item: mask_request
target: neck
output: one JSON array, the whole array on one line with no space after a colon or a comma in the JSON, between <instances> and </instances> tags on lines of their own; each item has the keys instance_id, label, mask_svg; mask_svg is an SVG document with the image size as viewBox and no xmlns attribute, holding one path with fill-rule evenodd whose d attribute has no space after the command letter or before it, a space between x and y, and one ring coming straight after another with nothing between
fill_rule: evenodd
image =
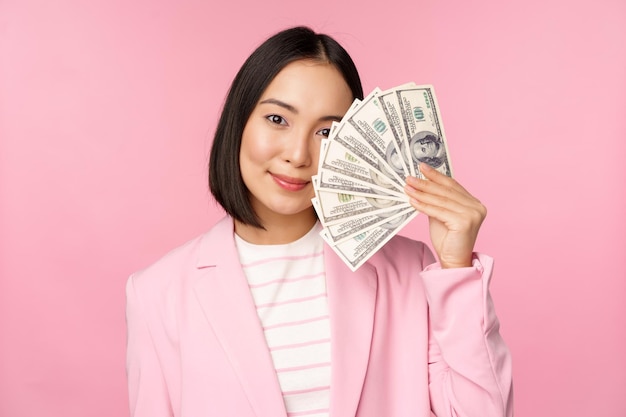
<instances>
[{"instance_id":1,"label":"neck","mask_svg":"<svg viewBox=\"0 0 626 417\"><path fill-rule=\"evenodd\" d=\"M309 232L317 220L314 211L312 210L288 216L283 215L275 216L271 216L261 219L264 229L262 229L247 225L235 220L235 233L244 240L250 243L257 244L265 244L269 245L274 244L286 244L297 240Z\"/></svg>"}]
</instances>

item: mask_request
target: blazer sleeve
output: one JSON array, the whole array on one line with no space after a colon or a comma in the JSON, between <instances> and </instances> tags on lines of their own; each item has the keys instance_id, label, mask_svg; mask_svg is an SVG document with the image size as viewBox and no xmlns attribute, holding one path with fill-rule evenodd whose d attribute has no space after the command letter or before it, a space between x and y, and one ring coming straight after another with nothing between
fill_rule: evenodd
<instances>
[{"instance_id":1,"label":"blazer sleeve","mask_svg":"<svg viewBox=\"0 0 626 417\"><path fill-rule=\"evenodd\" d=\"M126 367L131 417L174 417L165 380L157 352L154 345L142 306L141 300L136 290L133 275L127 280L126 291L126 313L127 335Z\"/></svg>"},{"instance_id":2,"label":"blazer sleeve","mask_svg":"<svg viewBox=\"0 0 626 417\"><path fill-rule=\"evenodd\" d=\"M421 273L424 282L429 311L429 386L432 412L438 417L511 417L513 412L511 355L499 332L499 323L489 291L489 283L492 275L493 259L485 255L475 253L472 267L453 269L443 269L436 263L429 266Z\"/></svg>"}]
</instances>

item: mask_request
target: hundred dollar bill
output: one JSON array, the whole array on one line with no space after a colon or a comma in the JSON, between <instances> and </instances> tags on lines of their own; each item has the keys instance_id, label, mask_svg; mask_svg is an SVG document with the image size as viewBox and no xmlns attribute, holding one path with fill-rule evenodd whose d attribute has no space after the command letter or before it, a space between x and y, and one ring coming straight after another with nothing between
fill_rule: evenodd
<instances>
[{"instance_id":1,"label":"hundred dollar bill","mask_svg":"<svg viewBox=\"0 0 626 417\"><path fill-rule=\"evenodd\" d=\"M316 197L312 199L313 205L323 226L345 221L350 218L361 216L368 214L375 214L382 211L391 210L399 210L411 207L409 203L397 200L391 200L383 198L367 197L327 191L316 190Z\"/></svg>"},{"instance_id":2,"label":"hundred dollar bill","mask_svg":"<svg viewBox=\"0 0 626 417\"><path fill-rule=\"evenodd\" d=\"M446 139L433 87L429 85L397 88L396 95L400 108L405 135L408 141L407 148L408 160L413 166L413 171L421 176L418 166L420 162L424 162L448 176L452 177L452 169L447 149Z\"/></svg>"},{"instance_id":3,"label":"hundred dollar bill","mask_svg":"<svg viewBox=\"0 0 626 417\"><path fill-rule=\"evenodd\" d=\"M337 124L338 127L330 134L329 142L337 142L339 143L369 165L375 168L379 172L383 174L401 187L404 185L404 179L386 162L386 153L372 147L372 145L365 140L354 126L348 123ZM391 153L395 151L395 145L389 144Z\"/></svg>"},{"instance_id":4,"label":"hundred dollar bill","mask_svg":"<svg viewBox=\"0 0 626 417\"><path fill-rule=\"evenodd\" d=\"M315 176L314 187L316 186L318 190L331 191L339 193L345 193L369 197L376 197L385 198L393 200L408 201L408 197L404 192L396 191L393 189L383 187L363 182L359 180L343 174L329 170L323 169Z\"/></svg>"},{"instance_id":5,"label":"hundred dollar bill","mask_svg":"<svg viewBox=\"0 0 626 417\"><path fill-rule=\"evenodd\" d=\"M416 210L411 205L408 208L400 209L388 209L384 211L380 211L374 214L368 214L360 216L351 217L341 222L325 226L327 231L327 235L334 246L346 240L380 225L384 223L388 225L396 224L400 223Z\"/></svg>"},{"instance_id":6,"label":"hundred dollar bill","mask_svg":"<svg viewBox=\"0 0 626 417\"><path fill-rule=\"evenodd\" d=\"M381 90L377 88L372 92L351 112L346 114L342 120L342 123L349 123L355 128L363 139L379 156L383 160L404 180L410 173L407 163L407 157L402 156L403 149L402 146L389 128L388 122L377 98Z\"/></svg>"},{"instance_id":7,"label":"hundred dollar bill","mask_svg":"<svg viewBox=\"0 0 626 417\"><path fill-rule=\"evenodd\" d=\"M322 237L348 266L353 272L357 269L371 257L401 229L413 219L417 215L418 211L414 211L405 217L400 216L380 225L365 231L335 245L333 245L327 229L323 229L320 233Z\"/></svg>"},{"instance_id":8,"label":"hundred dollar bill","mask_svg":"<svg viewBox=\"0 0 626 417\"><path fill-rule=\"evenodd\" d=\"M383 91L377 88L362 101L355 100L340 123L332 123L328 139L322 141L318 164L318 174L312 178L315 197L311 200L314 208L324 228L320 234L333 249L353 271L363 264L419 213L408 202L403 186L408 175L423 177L418 166L423 161L448 176L452 176L452 170L438 104L432 86L408 83Z\"/></svg>"},{"instance_id":9,"label":"hundred dollar bill","mask_svg":"<svg viewBox=\"0 0 626 417\"><path fill-rule=\"evenodd\" d=\"M394 177L390 178L377 167L371 165L365 161L357 154L348 149L340 142L336 140L330 140L322 145L324 153L319 170L328 170L349 176L362 182L402 192L404 187L400 182L396 182Z\"/></svg>"},{"instance_id":10,"label":"hundred dollar bill","mask_svg":"<svg viewBox=\"0 0 626 417\"><path fill-rule=\"evenodd\" d=\"M397 91L403 89L412 88L416 86L413 82L406 84L383 91L378 94L377 98L388 122L391 131L394 136L397 143L401 144L402 154L408 167L410 175L415 176L416 174L413 164L408 161L409 154L407 153L408 145L408 141L406 137L404 125L402 118L402 111L398 100Z\"/></svg>"}]
</instances>

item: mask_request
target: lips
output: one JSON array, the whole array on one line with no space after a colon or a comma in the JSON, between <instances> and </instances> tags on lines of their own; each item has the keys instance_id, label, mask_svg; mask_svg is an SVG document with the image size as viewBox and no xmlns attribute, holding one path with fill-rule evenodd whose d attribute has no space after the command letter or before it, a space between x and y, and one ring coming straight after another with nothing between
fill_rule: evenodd
<instances>
[{"instance_id":1,"label":"lips","mask_svg":"<svg viewBox=\"0 0 626 417\"><path fill-rule=\"evenodd\" d=\"M299 191L305 188L310 182L309 180L305 180L298 178L275 174L270 173L273 179L276 183L278 185L282 188L289 191Z\"/></svg>"}]
</instances>

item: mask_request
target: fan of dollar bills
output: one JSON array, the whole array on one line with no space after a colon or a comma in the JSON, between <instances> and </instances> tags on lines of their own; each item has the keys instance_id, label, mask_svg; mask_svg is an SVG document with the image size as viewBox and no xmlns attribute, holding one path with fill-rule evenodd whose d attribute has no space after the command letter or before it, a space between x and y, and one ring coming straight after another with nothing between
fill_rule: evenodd
<instances>
[{"instance_id":1,"label":"fan of dollar bills","mask_svg":"<svg viewBox=\"0 0 626 417\"><path fill-rule=\"evenodd\" d=\"M423 177L418 167L422 161L448 176L453 176L444 133L433 86L409 83L384 91L377 88L361 101L356 99L340 123L333 123L329 137L322 141L317 175L312 178L315 194L312 201L323 228L321 236L354 272L419 213L410 205L403 188L407 176Z\"/></svg>"}]
</instances>

